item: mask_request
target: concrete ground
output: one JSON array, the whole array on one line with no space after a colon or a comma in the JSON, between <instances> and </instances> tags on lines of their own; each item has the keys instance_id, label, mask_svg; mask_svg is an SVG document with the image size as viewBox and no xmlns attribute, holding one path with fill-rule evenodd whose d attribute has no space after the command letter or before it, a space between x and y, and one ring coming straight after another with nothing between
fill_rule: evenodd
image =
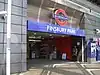
<instances>
[{"instance_id":1,"label":"concrete ground","mask_svg":"<svg viewBox=\"0 0 100 75\"><path fill-rule=\"evenodd\" d=\"M36 60L37 59L33 60L29 60L28 63L28 71L24 72L25 73L15 74L11 74L14 75L90 75L85 69L80 66L81 65L74 62L72 62L57 60L46 60L42 59Z\"/></svg>"},{"instance_id":2,"label":"concrete ground","mask_svg":"<svg viewBox=\"0 0 100 75\"><path fill-rule=\"evenodd\" d=\"M98 64L81 64L82 67L92 75L100 75L100 63Z\"/></svg>"},{"instance_id":3,"label":"concrete ground","mask_svg":"<svg viewBox=\"0 0 100 75\"><path fill-rule=\"evenodd\" d=\"M28 71L23 75L86 75L78 68L80 67L76 66L78 65L72 62L73 63L70 62L60 61L54 60L56 61L52 60L54 61L50 60L45 61L47 60L38 60L34 62L34 59L32 64L32 60L29 64L29 71Z\"/></svg>"}]
</instances>

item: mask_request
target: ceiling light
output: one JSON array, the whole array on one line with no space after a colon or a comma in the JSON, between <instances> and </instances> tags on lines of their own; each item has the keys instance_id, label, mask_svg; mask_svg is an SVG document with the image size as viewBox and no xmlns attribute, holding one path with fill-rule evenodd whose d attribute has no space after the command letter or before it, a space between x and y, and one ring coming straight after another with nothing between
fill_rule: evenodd
<instances>
[{"instance_id":1,"label":"ceiling light","mask_svg":"<svg viewBox=\"0 0 100 75\"><path fill-rule=\"evenodd\" d=\"M36 33L33 34L36 35Z\"/></svg>"},{"instance_id":2,"label":"ceiling light","mask_svg":"<svg viewBox=\"0 0 100 75\"><path fill-rule=\"evenodd\" d=\"M52 34L48 35L51 36L52 36Z\"/></svg>"},{"instance_id":3,"label":"ceiling light","mask_svg":"<svg viewBox=\"0 0 100 75\"><path fill-rule=\"evenodd\" d=\"M28 37L31 38L37 38L35 36L33 37Z\"/></svg>"},{"instance_id":4,"label":"ceiling light","mask_svg":"<svg viewBox=\"0 0 100 75\"><path fill-rule=\"evenodd\" d=\"M61 36L64 37L64 36L65 35Z\"/></svg>"},{"instance_id":5,"label":"ceiling light","mask_svg":"<svg viewBox=\"0 0 100 75\"><path fill-rule=\"evenodd\" d=\"M44 39L43 37L42 39Z\"/></svg>"},{"instance_id":6,"label":"ceiling light","mask_svg":"<svg viewBox=\"0 0 100 75\"><path fill-rule=\"evenodd\" d=\"M28 40L31 41L40 42L42 40Z\"/></svg>"}]
</instances>

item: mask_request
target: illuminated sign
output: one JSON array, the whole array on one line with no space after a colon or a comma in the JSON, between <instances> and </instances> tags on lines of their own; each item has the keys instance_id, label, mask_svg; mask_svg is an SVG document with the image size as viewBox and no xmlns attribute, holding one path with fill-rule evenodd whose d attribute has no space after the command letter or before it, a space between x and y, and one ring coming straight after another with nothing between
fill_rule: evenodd
<instances>
[{"instance_id":1,"label":"illuminated sign","mask_svg":"<svg viewBox=\"0 0 100 75\"><path fill-rule=\"evenodd\" d=\"M59 27L49 26L48 24L47 29L47 31L50 31L55 33L59 32L57 33L65 33L66 34L67 33L72 34L76 34L76 31L74 29L68 28L69 29Z\"/></svg>"},{"instance_id":2,"label":"illuminated sign","mask_svg":"<svg viewBox=\"0 0 100 75\"><path fill-rule=\"evenodd\" d=\"M78 36L85 36L85 31L80 29L67 27L65 26L61 26L48 23L40 23L42 22L39 23L34 21L28 20L28 30L33 31L37 31L46 32L58 34L64 34Z\"/></svg>"},{"instance_id":3,"label":"illuminated sign","mask_svg":"<svg viewBox=\"0 0 100 75\"><path fill-rule=\"evenodd\" d=\"M60 9L58 9L54 11L53 17L57 23L58 25L63 26L67 24L68 24L68 17L65 11L66 10Z\"/></svg>"}]
</instances>

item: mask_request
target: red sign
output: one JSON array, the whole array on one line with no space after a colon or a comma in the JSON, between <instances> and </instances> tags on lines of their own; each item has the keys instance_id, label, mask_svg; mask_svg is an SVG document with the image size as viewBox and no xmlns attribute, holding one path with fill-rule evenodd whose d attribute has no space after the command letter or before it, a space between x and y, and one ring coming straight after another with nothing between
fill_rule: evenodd
<instances>
[{"instance_id":1,"label":"red sign","mask_svg":"<svg viewBox=\"0 0 100 75\"><path fill-rule=\"evenodd\" d=\"M66 10L61 9L57 9L57 11L56 9L53 16L55 19L55 20L57 23L58 24L61 26L63 26L67 24L68 24L68 17L65 11Z\"/></svg>"}]
</instances>

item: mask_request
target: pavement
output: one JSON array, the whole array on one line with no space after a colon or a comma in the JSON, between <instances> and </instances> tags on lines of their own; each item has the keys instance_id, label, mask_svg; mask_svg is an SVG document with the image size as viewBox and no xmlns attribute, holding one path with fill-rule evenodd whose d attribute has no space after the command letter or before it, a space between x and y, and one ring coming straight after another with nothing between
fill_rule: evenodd
<instances>
[{"instance_id":1,"label":"pavement","mask_svg":"<svg viewBox=\"0 0 100 75\"><path fill-rule=\"evenodd\" d=\"M100 75L100 63L98 64L79 64L91 75Z\"/></svg>"},{"instance_id":2,"label":"pavement","mask_svg":"<svg viewBox=\"0 0 100 75\"><path fill-rule=\"evenodd\" d=\"M38 60L29 60L28 63L28 71L18 74L11 74L14 75L100 75L100 69L99 71L100 67L100 64L85 64L74 62L65 61L57 60L48 60L40 59Z\"/></svg>"}]
</instances>

